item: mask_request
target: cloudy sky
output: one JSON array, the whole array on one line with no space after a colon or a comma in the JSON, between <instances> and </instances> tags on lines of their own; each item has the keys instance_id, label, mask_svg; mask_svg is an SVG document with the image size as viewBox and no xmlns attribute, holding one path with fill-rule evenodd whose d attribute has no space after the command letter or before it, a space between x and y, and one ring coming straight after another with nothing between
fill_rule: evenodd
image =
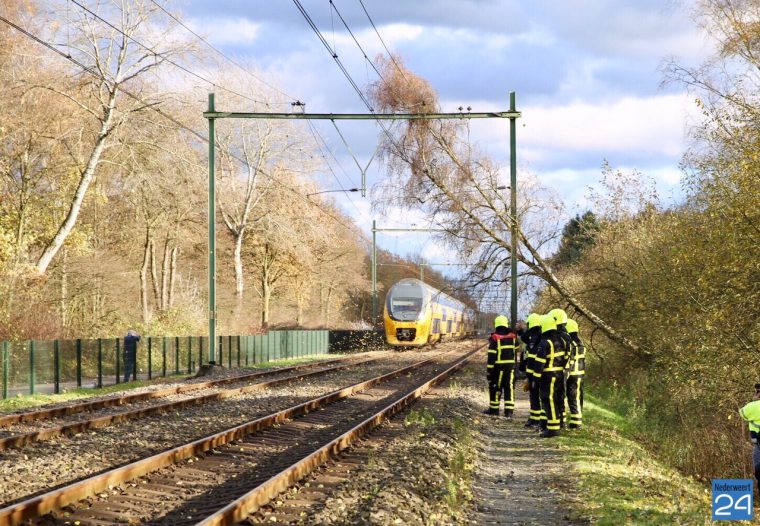
<instances>
[{"instance_id":1,"label":"cloudy sky","mask_svg":"<svg viewBox=\"0 0 760 526\"><path fill-rule=\"evenodd\" d=\"M662 86L661 63L672 56L684 64L699 64L710 52L709 44L691 19L690 1L648 0L572 0L567 2L502 0L362 0L389 49L401 56L409 68L427 79L439 93L444 111L455 111L461 105L477 111L508 109L508 91L517 91L518 109L524 113L518 128L518 170L532 172L562 193L569 215L584 209L587 187L597 184L603 160L622 170L637 169L654 178L665 198L678 200L678 164L686 144L686 130L696 117L693 100L681 86ZM278 86L291 97L306 102L307 112L364 112L366 108L293 1L190 0L183 3L185 21L231 57L255 63L261 76ZM301 0L302 5L360 87L378 78L337 15L338 10L370 59L385 49L358 0L318 0ZM328 157L342 187L358 187L360 176L356 165L329 123L316 123L336 158ZM473 138L493 157L506 165L508 161L508 121L472 121ZM381 226L408 226L412 221L373 215L370 202L356 194L333 194L346 212L368 230L373 216ZM362 166L368 161L377 144L378 129L370 122L341 126ZM432 260L448 260L442 248L426 240L424 235L397 237L382 235L378 240L386 248L407 254L417 246L435 251ZM328 173L323 180L324 188L338 188L338 182ZM369 170L371 183L383 174L376 162Z\"/></svg>"}]
</instances>

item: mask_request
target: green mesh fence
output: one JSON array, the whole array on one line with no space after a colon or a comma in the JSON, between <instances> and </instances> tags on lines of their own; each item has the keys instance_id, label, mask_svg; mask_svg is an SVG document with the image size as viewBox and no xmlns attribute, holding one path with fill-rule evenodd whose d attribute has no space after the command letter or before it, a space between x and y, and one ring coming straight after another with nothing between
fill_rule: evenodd
<instances>
[{"instance_id":1,"label":"green mesh fence","mask_svg":"<svg viewBox=\"0 0 760 526\"><path fill-rule=\"evenodd\" d=\"M122 383L125 376L125 359L122 338L105 338L101 339L12 341L0 342L0 380L2 384L2 398L31 393L54 393L79 387L91 388ZM329 353L329 330L285 330L271 332L261 335L219 336L216 362L227 367L249 367L271 361ZM192 374L209 361L208 337L185 336L142 337L138 345L136 360L137 379L143 380L176 375Z\"/></svg>"}]
</instances>

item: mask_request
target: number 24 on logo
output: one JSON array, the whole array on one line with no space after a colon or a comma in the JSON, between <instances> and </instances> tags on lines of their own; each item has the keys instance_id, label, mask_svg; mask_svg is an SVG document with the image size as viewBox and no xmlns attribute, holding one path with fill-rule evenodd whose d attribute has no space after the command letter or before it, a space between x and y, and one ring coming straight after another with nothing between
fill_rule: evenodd
<instances>
[{"instance_id":1,"label":"number 24 on logo","mask_svg":"<svg viewBox=\"0 0 760 526\"><path fill-rule=\"evenodd\" d=\"M740 496L736 501L732 495L725 493L716 496L714 500L714 508L713 515L719 518L724 518L727 520L735 520L740 519L741 512L746 513L745 519L751 519L753 512L751 495L747 494ZM725 504L721 506L721 501Z\"/></svg>"}]
</instances>

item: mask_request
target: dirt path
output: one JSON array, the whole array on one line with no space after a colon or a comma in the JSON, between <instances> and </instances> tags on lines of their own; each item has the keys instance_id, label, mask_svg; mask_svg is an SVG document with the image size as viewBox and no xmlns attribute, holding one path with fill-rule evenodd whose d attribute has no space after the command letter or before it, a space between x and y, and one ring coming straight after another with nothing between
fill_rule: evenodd
<instances>
[{"instance_id":1,"label":"dirt path","mask_svg":"<svg viewBox=\"0 0 760 526\"><path fill-rule=\"evenodd\" d=\"M481 416L478 425L481 448L479 452L473 488L474 511L470 518L471 524L486 525L541 525L578 524L569 520L568 506L570 482L569 467L552 439L541 439L535 431L522 427L528 418L529 408L526 394L521 391L519 381L515 417L511 422L500 416ZM482 406L486 407L486 394L484 388Z\"/></svg>"}]
</instances>

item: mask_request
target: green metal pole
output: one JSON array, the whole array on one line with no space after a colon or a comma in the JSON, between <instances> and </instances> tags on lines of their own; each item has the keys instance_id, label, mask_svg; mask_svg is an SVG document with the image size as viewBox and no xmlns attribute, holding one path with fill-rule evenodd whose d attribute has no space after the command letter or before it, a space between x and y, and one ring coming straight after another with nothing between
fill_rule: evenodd
<instances>
[{"instance_id":1,"label":"green metal pole","mask_svg":"<svg viewBox=\"0 0 760 526\"><path fill-rule=\"evenodd\" d=\"M376 221L373 219L372 228L372 304L372 326L374 329L376 325L377 315L377 261L376 238Z\"/></svg>"},{"instance_id":2,"label":"green metal pole","mask_svg":"<svg viewBox=\"0 0 760 526\"><path fill-rule=\"evenodd\" d=\"M237 367L239 368L241 365L241 351L240 347L241 341L241 336L237 335Z\"/></svg>"},{"instance_id":3,"label":"green metal pole","mask_svg":"<svg viewBox=\"0 0 760 526\"><path fill-rule=\"evenodd\" d=\"M167 376L167 368L166 364L167 360L166 361L167 356L166 339L166 337L162 337L162 376L165 377Z\"/></svg>"},{"instance_id":4,"label":"green metal pole","mask_svg":"<svg viewBox=\"0 0 760 526\"><path fill-rule=\"evenodd\" d=\"M232 366L232 335L228 336L228 367L231 368Z\"/></svg>"},{"instance_id":5,"label":"green metal pole","mask_svg":"<svg viewBox=\"0 0 760 526\"><path fill-rule=\"evenodd\" d=\"M511 315L510 323L514 326L517 322L517 302L518 298L517 283L517 239L518 235L517 222L517 199L516 195L517 185L516 144L516 117L510 117L510 186L511 232ZM516 95L513 90L510 94L510 112L516 113Z\"/></svg>"},{"instance_id":6,"label":"green metal pole","mask_svg":"<svg viewBox=\"0 0 760 526\"><path fill-rule=\"evenodd\" d=\"M56 394L60 393L60 355L59 340L55 339L54 342L53 356L54 360L54 393Z\"/></svg>"},{"instance_id":7,"label":"green metal pole","mask_svg":"<svg viewBox=\"0 0 760 526\"><path fill-rule=\"evenodd\" d=\"M116 370L116 384L119 384L121 382L120 377L121 369L120 371L121 349L120 351L121 341L119 337L115 338Z\"/></svg>"},{"instance_id":8,"label":"green metal pole","mask_svg":"<svg viewBox=\"0 0 760 526\"><path fill-rule=\"evenodd\" d=\"M29 380L30 394L33 395L35 394L35 380L36 376L35 371L35 348L34 341L30 339L29 349L30 369Z\"/></svg>"},{"instance_id":9,"label":"green metal pole","mask_svg":"<svg viewBox=\"0 0 760 526\"><path fill-rule=\"evenodd\" d=\"M97 364L98 376L98 388L103 388L102 373L102 339L98 338Z\"/></svg>"},{"instance_id":10,"label":"green metal pole","mask_svg":"<svg viewBox=\"0 0 760 526\"><path fill-rule=\"evenodd\" d=\"M175 375L179 375L180 374L179 353L179 338L177 335L175 338Z\"/></svg>"},{"instance_id":11,"label":"green metal pole","mask_svg":"<svg viewBox=\"0 0 760 526\"><path fill-rule=\"evenodd\" d=\"M208 258L209 330L209 364L216 364L216 316L217 312L216 305L215 244L216 240L215 235L215 121L214 117L208 117L209 129L209 169L208 192ZM215 93L208 93L208 112L215 112Z\"/></svg>"},{"instance_id":12,"label":"green metal pole","mask_svg":"<svg viewBox=\"0 0 760 526\"><path fill-rule=\"evenodd\" d=\"M76 339L76 373L77 387L80 388L82 387L82 344L81 339Z\"/></svg>"},{"instance_id":13,"label":"green metal pole","mask_svg":"<svg viewBox=\"0 0 760 526\"><path fill-rule=\"evenodd\" d=\"M9 363L9 357L8 342L4 340L3 345L3 354L2 358L3 362L3 375L2 396L4 400L8 397Z\"/></svg>"},{"instance_id":14,"label":"green metal pole","mask_svg":"<svg viewBox=\"0 0 760 526\"><path fill-rule=\"evenodd\" d=\"M148 379L152 381L152 337L148 337L147 341L148 345Z\"/></svg>"},{"instance_id":15,"label":"green metal pole","mask_svg":"<svg viewBox=\"0 0 760 526\"><path fill-rule=\"evenodd\" d=\"M192 364L192 337L188 335L188 374L192 374L193 369Z\"/></svg>"}]
</instances>

